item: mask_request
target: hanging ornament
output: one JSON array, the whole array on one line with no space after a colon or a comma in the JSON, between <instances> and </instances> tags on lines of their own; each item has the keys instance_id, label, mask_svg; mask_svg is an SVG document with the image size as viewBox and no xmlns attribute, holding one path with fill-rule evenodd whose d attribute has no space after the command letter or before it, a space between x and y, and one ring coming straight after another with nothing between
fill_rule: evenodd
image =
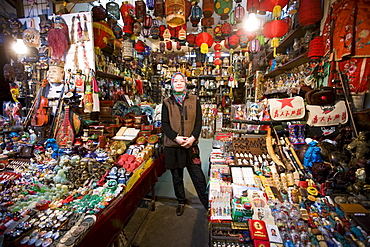
<instances>
[{"instance_id":1,"label":"hanging ornament","mask_svg":"<svg viewBox=\"0 0 370 247\"><path fill-rule=\"evenodd\" d=\"M107 16L107 12L105 8L100 4L99 6L94 6L91 11L92 11L92 15L93 21L98 21L105 20Z\"/></svg>"},{"instance_id":2,"label":"hanging ornament","mask_svg":"<svg viewBox=\"0 0 370 247\"><path fill-rule=\"evenodd\" d=\"M138 40L135 45L135 50L139 53L143 53L145 50L145 45L143 41L139 40Z\"/></svg>"},{"instance_id":3,"label":"hanging ornament","mask_svg":"<svg viewBox=\"0 0 370 247\"><path fill-rule=\"evenodd\" d=\"M274 7L277 5L279 5L281 9L285 7L289 1L290 0L264 0L263 4L266 11L273 12Z\"/></svg>"},{"instance_id":4,"label":"hanging ornament","mask_svg":"<svg viewBox=\"0 0 370 247\"><path fill-rule=\"evenodd\" d=\"M220 58L216 58L213 63L214 63L215 66L216 64L216 69L219 69L219 66L222 65L222 60Z\"/></svg>"},{"instance_id":5,"label":"hanging ornament","mask_svg":"<svg viewBox=\"0 0 370 247\"><path fill-rule=\"evenodd\" d=\"M154 0L154 11L153 15L155 16L157 20L161 21L165 15L165 7L164 0Z\"/></svg>"},{"instance_id":6,"label":"hanging ornament","mask_svg":"<svg viewBox=\"0 0 370 247\"><path fill-rule=\"evenodd\" d=\"M163 35L166 29L166 26L163 24L162 23L159 27L159 34L160 40L164 40L164 39Z\"/></svg>"},{"instance_id":7,"label":"hanging ornament","mask_svg":"<svg viewBox=\"0 0 370 247\"><path fill-rule=\"evenodd\" d=\"M157 20L153 20L153 24L151 28L150 29L150 37L151 35L153 39L158 39L159 37L159 22Z\"/></svg>"},{"instance_id":8,"label":"hanging ornament","mask_svg":"<svg viewBox=\"0 0 370 247\"><path fill-rule=\"evenodd\" d=\"M217 51L221 51L222 47L222 46L218 41L214 46L214 50Z\"/></svg>"},{"instance_id":9,"label":"hanging ornament","mask_svg":"<svg viewBox=\"0 0 370 247\"><path fill-rule=\"evenodd\" d=\"M130 42L129 39L127 39L123 41L122 48L123 50L122 55L123 59L127 60L131 60L133 57L133 43Z\"/></svg>"},{"instance_id":10,"label":"hanging ornament","mask_svg":"<svg viewBox=\"0 0 370 247\"><path fill-rule=\"evenodd\" d=\"M202 3L203 14L205 18L211 18L214 12L214 0L203 0Z\"/></svg>"},{"instance_id":11,"label":"hanging ornament","mask_svg":"<svg viewBox=\"0 0 370 247\"><path fill-rule=\"evenodd\" d=\"M163 37L164 41L170 40L171 38L171 34L169 29L168 28L166 29L165 30L163 34Z\"/></svg>"},{"instance_id":12,"label":"hanging ornament","mask_svg":"<svg viewBox=\"0 0 370 247\"><path fill-rule=\"evenodd\" d=\"M202 17L202 11L200 7L199 7L197 3L194 3L196 4L192 7L190 19L191 22L193 27L197 27L197 26L200 21Z\"/></svg>"},{"instance_id":13,"label":"hanging ornament","mask_svg":"<svg viewBox=\"0 0 370 247\"><path fill-rule=\"evenodd\" d=\"M167 41L166 44L166 49L168 50L172 50L172 41Z\"/></svg>"},{"instance_id":14,"label":"hanging ornament","mask_svg":"<svg viewBox=\"0 0 370 247\"><path fill-rule=\"evenodd\" d=\"M245 15L245 10L239 3L238 6L235 8L234 13L234 18L236 22L237 23L241 23Z\"/></svg>"},{"instance_id":15,"label":"hanging ornament","mask_svg":"<svg viewBox=\"0 0 370 247\"><path fill-rule=\"evenodd\" d=\"M214 26L214 19L213 17L207 18L205 18L205 17L201 19L201 23L204 28L210 28L208 29L212 28L213 24Z\"/></svg>"},{"instance_id":16,"label":"hanging ornament","mask_svg":"<svg viewBox=\"0 0 370 247\"><path fill-rule=\"evenodd\" d=\"M131 16L127 16L123 17L124 26L123 27L123 32L126 34L124 35L131 36L129 35L133 34L133 29L135 21L133 17Z\"/></svg>"},{"instance_id":17,"label":"hanging ornament","mask_svg":"<svg viewBox=\"0 0 370 247\"><path fill-rule=\"evenodd\" d=\"M201 32L203 33L198 34L195 41L197 46L201 48L200 49L201 53L208 53L208 48L212 46L213 42L213 38L210 34L206 32Z\"/></svg>"},{"instance_id":18,"label":"hanging ornament","mask_svg":"<svg viewBox=\"0 0 370 247\"><path fill-rule=\"evenodd\" d=\"M26 29L23 33L23 43L29 47L39 47L41 42L40 37L40 33L35 27L34 19L32 17L30 20L30 28Z\"/></svg>"},{"instance_id":19,"label":"hanging ornament","mask_svg":"<svg viewBox=\"0 0 370 247\"><path fill-rule=\"evenodd\" d=\"M227 36L226 42L227 40L228 46L232 49L236 49L239 45L239 39L237 35L232 35L228 37Z\"/></svg>"},{"instance_id":20,"label":"hanging ornament","mask_svg":"<svg viewBox=\"0 0 370 247\"><path fill-rule=\"evenodd\" d=\"M227 20L229 16L228 15L232 9L233 7L233 1L231 0L215 0L214 3L214 9L217 15L218 14L221 18L221 20Z\"/></svg>"},{"instance_id":21,"label":"hanging ornament","mask_svg":"<svg viewBox=\"0 0 370 247\"><path fill-rule=\"evenodd\" d=\"M160 52L163 53L165 52L166 44L165 42L160 42L159 47Z\"/></svg>"},{"instance_id":22,"label":"hanging ornament","mask_svg":"<svg viewBox=\"0 0 370 247\"><path fill-rule=\"evenodd\" d=\"M166 22L168 26L175 27L180 26L184 24L185 22L185 4L184 0L167 0L165 3Z\"/></svg>"},{"instance_id":23,"label":"hanging ornament","mask_svg":"<svg viewBox=\"0 0 370 247\"><path fill-rule=\"evenodd\" d=\"M320 59L324 56L325 50L324 46L323 37L321 36L316 36L315 38L310 41L309 46L308 53L308 57L312 60Z\"/></svg>"},{"instance_id":24,"label":"hanging ornament","mask_svg":"<svg viewBox=\"0 0 370 247\"><path fill-rule=\"evenodd\" d=\"M123 34L122 27L118 24L117 20L116 22L112 24L112 30L117 40L118 39L122 39L123 38Z\"/></svg>"},{"instance_id":25,"label":"hanging ornament","mask_svg":"<svg viewBox=\"0 0 370 247\"><path fill-rule=\"evenodd\" d=\"M216 51L215 54L215 58L221 58L221 52L220 51Z\"/></svg>"},{"instance_id":26,"label":"hanging ornament","mask_svg":"<svg viewBox=\"0 0 370 247\"><path fill-rule=\"evenodd\" d=\"M106 4L106 12L111 16L115 18L113 19L120 20L120 8L118 3L111 1L107 3Z\"/></svg>"},{"instance_id":27,"label":"hanging ornament","mask_svg":"<svg viewBox=\"0 0 370 247\"><path fill-rule=\"evenodd\" d=\"M153 18L151 17L149 13L147 13L144 18L143 23L143 28L148 29L150 29L152 26L153 22Z\"/></svg>"},{"instance_id":28,"label":"hanging ornament","mask_svg":"<svg viewBox=\"0 0 370 247\"><path fill-rule=\"evenodd\" d=\"M228 23L232 26L235 26L237 24L234 17L235 13L234 10L232 10L229 15Z\"/></svg>"},{"instance_id":29,"label":"hanging ornament","mask_svg":"<svg viewBox=\"0 0 370 247\"><path fill-rule=\"evenodd\" d=\"M264 26L264 36L267 38L272 39L271 43L271 47L275 48L274 49L274 57L276 57L276 49L279 44L279 38L283 36L288 32L289 28L288 24L282 20L274 20L270 22L267 22Z\"/></svg>"},{"instance_id":30,"label":"hanging ornament","mask_svg":"<svg viewBox=\"0 0 370 247\"><path fill-rule=\"evenodd\" d=\"M141 36L146 37L144 38L148 38L151 34L151 29L142 28L141 31Z\"/></svg>"},{"instance_id":31,"label":"hanging ornament","mask_svg":"<svg viewBox=\"0 0 370 247\"><path fill-rule=\"evenodd\" d=\"M135 14L135 8L132 4L131 5L129 1L124 1L122 4L121 8L120 9L122 17L124 18L128 16L132 16L131 17L135 16L136 12Z\"/></svg>"},{"instance_id":32,"label":"hanging ornament","mask_svg":"<svg viewBox=\"0 0 370 247\"><path fill-rule=\"evenodd\" d=\"M192 3L188 0L184 0L185 2L185 21L188 22L189 20L189 18L191 14L192 7Z\"/></svg>"},{"instance_id":33,"label":"hanging ornament","mask_svg":"<svg viewBox=\"0 0 370 247\"><path fill-rule=\"evenodd\" d=\"M260 46L261 48L260 41L257 39L255 39L249 42L249 51L253 53L261 51L260 50Z\"/></svg>"},{"instance_id":34,"label":"hanging ornament","mask_svg":"<svg viewBox=\"0 0 370 247\"><path fill-rule=\"evenodd\" d=\"M182 26L181 29L178 34L178 40L183 41L181 40L186 40L186 32Z\"/></svg>"},{"instance_id":35,"label":"hanging ornament","mask_svg":"<svg viewBox=\"0 0 370 247\"><path fill-rule=\"evenodd\" d=\"M189 47L195 47L195 42L196 36L193 34L188 34L186 38L186 40L188 44Z\"/></svg>"},{"instance_id":36,"label":"hanging ornament","mask_svg":"<svg viewBox=\"0 0 370 247\"><path fill-rule=\"evenodd\" d=\"M137 0L135 1L135 5L136 17L137 21L142 23L146 14L146 5L144 1L142 0Z\"/></svg>"},{"instance_id":37,"label":"hanging ornament","mask_svg":"<svg viewBox=\"0 0 370 247\"><path fill-rule=\"evenodd\" d=\"M321 5L321 1L319 0L301 0L300 3L298 10L298 23L302 26L309 29L314 28L316 23L320 21L322 17Z\"/></svg>"},{"instance_id":38,"label":"hanging ornament","mask_svg":"<svg viewBox=\"0 0 370 247\"><path fill-rule=\"evenodd\" d=\"M228 22L224 22L226 23L222 24L221 30L222 34L222 36L226 37L230 36L232 32L232 28L230 24Z\"/></svg>"},{"instance_id":39,"label":"hanging ornament","mask_svg":"<svg viewBox=\"0 0 370 247\"><path fill-rule=\"evenodd\" d=\"M265 44L265 39L264 35L261 34L257 36L257 38L259 41L261 46L264 46Z\"/></svg>"},{"instance_id":40,"label":"hanging ornament","mask_svg":"<svg viewBox=\"0 0 370 247\"><path fill-rule=\"evenodd\" d=\"M214 34L215 38L220 40L221 38L222 40L222 23L221 25L220 23L216 25L214 29Z\"/></svg>"},{"instance_id":41,"label":"hanging ornament","mask_svg":"<svg viewBox=\"0 0 370 247\"><path fill-rule=\"evenodd\" d=\"M145 49L143 53L144 56L149 56L151 54L151 50L150 46L146 45L145 44Z\"/></svg>"},{"instance_id":42,"label":"hanging ornament","mask_svg":"<svg viewBox=\"0 0 370 247\"><path fill-rule=\"evenodd\" d=\"M141 28L141 24L137 21L135 23L134 21L133 28L133 34L136 36L140 36L142 27Z\"/></svg>"},{"instance_id":43,"label":"hanging ornament","mask_svg":"<svg viewBox=\"0 0 370 247\"><path fill-rule=\"evenodd\" d=\"M146 5L149 10L154 10L154 0L146 0Z\"/></svg>"},{"instance_id":44,"label":"hanging ornament","mask_svg":"<svg viewBox=\"0 0 370 247\"><path fill-rule=\"evenodd\" d=\"M178 40L176 43L176 48L177 50L181 50L181 44Z\"/></svg>"}]
</instances>

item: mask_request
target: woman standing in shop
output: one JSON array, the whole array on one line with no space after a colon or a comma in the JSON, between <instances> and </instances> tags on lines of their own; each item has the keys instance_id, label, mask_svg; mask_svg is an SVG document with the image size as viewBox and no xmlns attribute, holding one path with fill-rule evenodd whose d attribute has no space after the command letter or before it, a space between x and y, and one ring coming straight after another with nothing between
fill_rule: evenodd
<instances>
[{"instance_id":1,"label":"woman standing in shop","mask_svg":"<svg viewBox=\"0 0 370 247\"><path fill-rule=\"evenodd\" d=\"M164 133L165 159L166 168L171 171L174 189L178 202L178 206L176 210L177 215L180 216L183 214L185 205L187 201L185 194L184 183L183 179L184 169L186 167L188 171L198 195L199 199L206 209L208 208L208 197L206 193L206 183L205 176L202 170L198 143L198 139L201 131L202 119L201 107L197 96L187 94L185 76L179 72L175 72L171 79L172 93L170 97L164 99L162 110L162 129Z\"/></svg>"}]
</instances>

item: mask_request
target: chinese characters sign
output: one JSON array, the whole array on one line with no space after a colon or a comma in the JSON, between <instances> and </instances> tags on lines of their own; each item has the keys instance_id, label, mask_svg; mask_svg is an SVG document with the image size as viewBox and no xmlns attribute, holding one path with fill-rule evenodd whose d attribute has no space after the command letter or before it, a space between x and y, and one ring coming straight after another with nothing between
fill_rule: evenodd
<instances>
[{"instance_id":1,"label":"chinese characters sign","mask_svg":"<svg viewBox=\"0 0 370 247\"><path fill-rule=\"evenodd\" d=\"M305 110L304 101L302 97L297 96L297 97L290 98L276 99L270 99L268 100L270 108L270 114L272 119L275 120L289 120L300 119L304 117L305 115Z\"/></svg>"},{"instance_id":2,"label":"chinese characters sign","mask_svg":"<svg viewBox=\"0 0 370 247\"><path fill-rule=\"evenodd\" d=\"M333 105L323 106L311 105L307 105L306 107L309 112L308 117L307 124L311 126L318 126L316 127L325 126L330 126L334 125L345 124L348 120L348 115L346 106L344 101L338 101L337 103Z\"/></svg>"}]
</instances>

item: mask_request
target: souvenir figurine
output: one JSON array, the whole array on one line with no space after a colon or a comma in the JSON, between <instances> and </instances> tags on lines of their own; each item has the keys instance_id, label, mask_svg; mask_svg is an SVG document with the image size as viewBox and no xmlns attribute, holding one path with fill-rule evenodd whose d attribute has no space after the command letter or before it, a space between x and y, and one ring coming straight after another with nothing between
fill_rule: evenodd
<instances>
[{"instance_id":1,"label":"souvenir figurine","mask_svg":"<svg viewBox=\"0 0 370 247\"><path fill-rule=\"evenodd\" d=\"M370 146L366 140L366 134L364 131L360 131L358 136L357 139L356 139L349 144L347 145L346 149L350 151L354 157L355 160L362 158L364 158L369 152L369 146ZM354 152L351 150L355 149L355 151Z\"/></svg>"}]
</instances>

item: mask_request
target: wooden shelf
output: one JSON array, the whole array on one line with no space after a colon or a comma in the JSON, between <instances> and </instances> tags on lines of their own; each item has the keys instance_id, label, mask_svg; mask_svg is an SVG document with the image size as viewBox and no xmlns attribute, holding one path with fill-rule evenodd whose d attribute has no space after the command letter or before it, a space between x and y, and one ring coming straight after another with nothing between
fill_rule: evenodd
<instances>
[{"instance_id":1,"label":"wooden shelf","mask_svg":"<svg viewBox=\"0 0 370 247\"><path fill-rule=\"evenodd\" d=\"M305 32L302 26L300 26L296 29L291 31L280 43L276 50L277 53L282 53L286 54L286 50L289 46L293 45L295 37L296 38L300 38L304 36ZM271 53L268 53L267 57L271 57L273 53L274 52L269 52Z\"/></svg>"},{"instance_id":2,"label":"wooden shelf","mask_svg":"<svg viewBox=\"0 0 370 247\"><path fill-rule=\"evenodd\" d=\"M303 54L302 54L286 63L274 70L269 72L270 73L265 74L265 77L274 77L281 74L285 72L309 61L309 58L307 57L308 53L307 52Z\"/></svg>"},{"instance_id":3,"label":"wooden shelf","mask_svg":"<svg viewBox=\"0 0 370 247\"><path fill-rule=\"evenodd\" d=\"M124 76L120 76L116 75L103 72L99 71L96 71L96 76L99 77L114 79L119 79L121 80L126 78Z\"/></svg>"},{"instance_id":4,"label":"wooden shelf","mask_svg":"<svg viewBox=\"0 0 370 247\"><path fill-rule=\"evenodd\" d=\"M216 78L216 76L214 75L201 75L199 76L190 76L186 78L190 79L194 79L209 78Z\"/></svg>"}]
</instances>

